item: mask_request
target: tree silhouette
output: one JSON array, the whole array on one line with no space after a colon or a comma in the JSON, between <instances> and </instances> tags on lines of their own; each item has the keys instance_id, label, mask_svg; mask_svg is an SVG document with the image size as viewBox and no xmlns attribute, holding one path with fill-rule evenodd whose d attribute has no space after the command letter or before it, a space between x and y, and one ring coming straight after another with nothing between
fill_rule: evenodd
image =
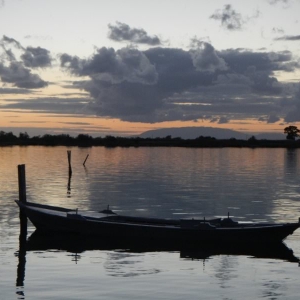
<instances>
[{"instance_id":1,"label":"tree silhouette","mask_svg":"<svg viewBox=\"0 0 300 300\"><path fill-rule=\"evenodd\" d=\"M290 140L296 140L294 139L300 136L300 130L295 126L289 126L284 129L284 133L288 135L287 136L286 138Z\"/></svg>"}]
</instances>

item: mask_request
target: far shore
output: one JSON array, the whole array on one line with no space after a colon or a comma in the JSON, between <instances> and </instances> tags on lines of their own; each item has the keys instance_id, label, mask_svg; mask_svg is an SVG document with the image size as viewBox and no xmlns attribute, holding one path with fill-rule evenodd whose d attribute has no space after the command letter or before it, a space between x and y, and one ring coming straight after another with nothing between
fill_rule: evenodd
<instances>
[{"instance_id":1,"label":"far shore","mask_svg":"<svg viewBox=\"0 0 300 300\"><path fill-rule=\"evenodd\" d=\"M300 140L292 140L288 139L282 140L275 140L257 139L253 136L246 140L232 138L228 139L217 139L213 137L208 137L200 136L194 139L185 139L178 137L167 136L163 138L122 137L107 136L105 137L93 137L86 134L80 134L76 137L73 137L66 134L37 136L31 137L26 133L22 133L17 137L10 132L8 133L1 131L0 134L0 146L67 146L90 147L94 146L115 147L180 147L203 148L239 147L258 148L300 148Z\"/></svg>"}]
</instances>

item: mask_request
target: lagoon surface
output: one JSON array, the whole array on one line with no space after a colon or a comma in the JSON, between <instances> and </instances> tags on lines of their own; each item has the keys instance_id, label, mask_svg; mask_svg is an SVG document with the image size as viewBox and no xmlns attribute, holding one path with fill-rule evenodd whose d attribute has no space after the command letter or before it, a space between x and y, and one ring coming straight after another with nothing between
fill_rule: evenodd
<instances>
[{"instance_id":1,"label":"lagoon surface","mask_svg":"<svg viewBox=\"0 0 300 300\"><path fill-rule=\"evenodd\" d=\"M21 299L33 300L42 299L185 299L299 299L300 288L299 284L300 270L298 263L284 257L259 257L251 253L203 253L186 254L176 250L134 252L124 249L96 249L84 248L78 252L51 244L38 246L28 249L23 257L19 257L19 212L14 200L18 198L17 165L26 163L27 201L87 210L102 210L108 206L120 214L173 218L200 217L225 217L228 213L238 221L280 222L297 221L300 216L300 149L273 149L225 148L221 149L161 148L116 148L94 147L90 148L44 147L15 147L0 147L0 300ZM300 228L294 234L286 239L285 243L293 252L293 256L300 257ZM68 173L67 149L72 151L72 178ZM35 228L28 223L28 239L33 234ZM83 163L88 153L89 155L84 168Z\"/></svg>"}]
</instances>

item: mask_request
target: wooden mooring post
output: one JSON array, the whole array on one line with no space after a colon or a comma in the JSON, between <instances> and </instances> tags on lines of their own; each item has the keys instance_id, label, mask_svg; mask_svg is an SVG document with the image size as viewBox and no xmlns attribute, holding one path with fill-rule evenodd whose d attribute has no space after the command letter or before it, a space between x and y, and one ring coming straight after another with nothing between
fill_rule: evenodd
<instances>
[{"instance_id":1,"label":"wooden mooring post","mask_svg":"<svg viewBox=\"0 0 300 300\"><path fill-rule=\"evenodd\" d=\"M71 150L68 150L67 153L68 158L69 172L69 176L73 175L72 174L71 159Z\"/></svg>"},{"instance_id":2,"label":"wooden mooring post","mask_svg":"<svg viewBox=\"0 0 300 300\"><path fill-rule=\"evenodd\" d=\"M83 166L85 166L85 164L89 156L89 155L88 153L83 163Z\"/></svg>"}]
</instances>

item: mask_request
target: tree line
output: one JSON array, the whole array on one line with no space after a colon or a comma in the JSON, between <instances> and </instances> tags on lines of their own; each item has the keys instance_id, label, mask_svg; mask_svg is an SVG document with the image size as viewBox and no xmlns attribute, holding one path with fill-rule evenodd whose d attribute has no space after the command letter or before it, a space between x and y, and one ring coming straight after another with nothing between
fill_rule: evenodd
<instances>
[{"instance_id":1,"label":"tree line","mask_svg":"<svg viewBox=\"0 0 300 300\"><path fill-rule=\"evenodd\" d=\"M209 137L200 136L194 139L183 139L179 137L174 138L170 135L162 138L122 137L117 137L109 135L104 137L93 137L87 134L79 134L75 137L65 134L52 135L48 134L41 136L36 136L30 137L26 132L22 132L17 136L10 132L0 131L0 146L12 146L16 145L23 146L31 145L44 146L70 146L89 147L94 146L117 147L140 147L144 146L153 147L217 147L249 147L253 148L258 147L275 147L300 148L300 140L296 140L296 137L299 137L300 132L297 128L285 128L285 132L287 135L287 140L258 140L253 136L246 140L242 140L233 138L229 139L218 139L208 136Z\"/></svg>"}]
</instances>

